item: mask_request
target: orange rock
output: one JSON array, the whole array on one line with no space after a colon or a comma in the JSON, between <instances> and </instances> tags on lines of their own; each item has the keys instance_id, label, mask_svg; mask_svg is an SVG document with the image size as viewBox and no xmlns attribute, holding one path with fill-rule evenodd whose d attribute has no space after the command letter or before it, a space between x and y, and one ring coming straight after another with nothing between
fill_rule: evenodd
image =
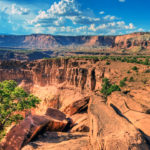
<instances>
[{"instance_id":1,"label":"orange rock","mask_svg":"<svg viewBox=\"0 0 150 150\"><path fill-rule=\"evenodd\" d=\"M79 113L86 110L87 109L90 97L85 97L85 98L78 100L74 102L68 106L63 110L64 113L71 116L72 115L78 113Z\"/></svg>"},{"instance_id":2,"label":"orange rock","mask_svg":"<svg viewBox=\"0 0 150 150\"><path fill-rule=\"evenodd\" d=\"M104 101L102 97L97 97L93 96L90 102L89 107L89 111L90 131L90 141L91 149L97 150L101 150L105 149L110 150L125 150L129 149L134 150L149 150L149 146L146 139L144 137L142 133L137 130L130 122L123 117L118 115L112 108L106 105L103 101Z\"/></svg>"},{"instance_id":3,"label":"orange rock","mask_svg":"<svg viewBox=\"0 0 150 150\"><path fill-rule=\"evenodd\" d=\"M6 137L6 141L3 146L3 149L6 150L19 150L25 145L31 141L41 130L46 131L46 130L51 131L61 131L65 128L68 123L67 119L66 119L64 114L59 111L55 109L48 109L46 113L47 115L42 116L32 115L34 116L29 116L22 121L18 124L13 127L9 132Z\"/></svg>"},{"instance_id":4,"label":"orange rock","mask_svg":"<svg viewBox=\"0 0 150 150\"><path fill-rule=\"evenodd\" d=\"M82 113L80 114L76 114L70 117L71 118L73 127L70 131L71 132L89 132L89 127L88 114L86 113Z\"/></svg>"}]
</instances>

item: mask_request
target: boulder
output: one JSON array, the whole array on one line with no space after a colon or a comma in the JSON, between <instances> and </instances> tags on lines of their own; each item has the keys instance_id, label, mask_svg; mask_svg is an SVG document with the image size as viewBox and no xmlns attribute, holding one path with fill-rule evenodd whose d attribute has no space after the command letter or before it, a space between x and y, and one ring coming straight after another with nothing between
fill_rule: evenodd
<instances>
[{"instance_id":1,"label":"boulder","mask_svg":"<svg viewBox=\"0 0 150 150\"><path fill-rule=\"evenodd\" d=\"M26 144L32 140L35 136L36 135L47 125L48 125L49 121L49 119L48 119L43 116L39 116L33 115L35 116L30 116L26 118L18 124L12 128L9 132L6 137L6 141L3 147L4 150L19 150Z\"/></svg>"},{"instance_id":2,"label":"boulder","mask_svg":"<svg viewBox=\"0 0 150 150\"><path fill-rule=\"evenodd\" d=\"M89 132L89 127L88 118L88 114L87 113L83 113L81 114L76 114L70 117L72 121L73 126L71 130L69 131L72 132Z\"/></svg>"},{"instance_id":3,"label":"boulder","mask_svg":"<svg viewBox=\"0 0 150 150\"><path fill-rule=\"evenodd\" d=\"M106 105L103 101L104 101L102 97L97 97L93 96L91 99L89 106L88 113L89 113L90 131L89 138L90 136L90 150L101 150L105 149L110 150L128 150L126 149L135 150L149 150L149 146L147 143L147 141L141 132L140 132L127 120L122 116L116 113L112 107Z\"/></svg>"},{"instance_id":4,"label":"boulder","mask_svg":"<svg viewBox=\"0 0 150 150\"><path fill-rule=\"evenodd\" d=\"M57 109L52 108L48 108L45 114L45 115L50 117L54 119L56 119L62 121L66 119L66 115Z\"/></svg>"},{"instance_id":5,"label":"boulder","mask_svg":"<svg viewBox=\"0 0 150 150\"><path fill-rule=\"evenodd\" d=\"M3 149L6 150L19 150L25 145L31 141L34 137L42 131L63 131L66 126L67 126L68 122L64 114L58 110L49 108L46 113L46 115L41 116L35 115L31 115L26 118L18 124L13 127L8 133L6 137L6 141L3 145Z\"/></svg>"},{"instance_id":6,"label":"boulder","mask_svg":"<svg viewBox=\"0 0 150 150\"><path fill-rule=\"evenodd\" d=\"M87 110L90 97L88 96L86 97L85 97L82 99L76 101L65 107L63 111L64 113L70 116L75 114L78 113L85 112Z\"/></svg>"},{"instance_id":7,"label":"boulder","mask_svg":"<svg viewBox=\"0 0 150 150\"><path fill-rule=\"evenodd\" d=\"M48 131L59 131L68 130L64 127L67 127L67 125L69 121L66 117L66 115L60 111L56 109L50 108L48 108L45 115L46 115L46 119L47 117L50 121L47 126L46 129Z\"/></svg>"}]
</instances>

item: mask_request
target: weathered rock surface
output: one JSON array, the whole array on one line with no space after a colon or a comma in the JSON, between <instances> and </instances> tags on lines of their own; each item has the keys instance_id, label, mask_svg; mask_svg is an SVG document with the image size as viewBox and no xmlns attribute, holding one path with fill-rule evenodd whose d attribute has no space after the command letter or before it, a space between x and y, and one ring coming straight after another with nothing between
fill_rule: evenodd
<instances>
[{"instance_id":1,"label":"weathered rock surface","mask_svg":"<svg viewBox=\"0 0 150 150\"><path fill-rule=\"evenodd\" d=\"M38 140L36 140L22 148L22 150L35 150L33 149L40 150L89 150L88 147L88 134L86 133L69 133L51 132L47 132L36 139Z\"/></svg>"},{"instance_id":2,"label":"weathered rock surface","mask_svg":"<svg viewBox=\"0 0 150 150\"><path fill-rule=\"evenodd\" d=\"M43 130L44 131L63 131L66 126L67 126L68 122L64 114L59 111L60 110L50 109L50 107L47 111L45 116L38 116L36 115L30 116L26 118L17 125L12 128L9 132L6 137L6 141L4 144L3 149L6 150L20 150L21 148L22 147L28 143L39 133Z\"/></svg>"},{"instance_id":3,"label":"weathered rock surface","mask_svg":"<svg viewBox=\"0 0 150 150\"><path fill-rule=\"evenodd\" d=\"M118 149L125 150L129 149L136 150L149 150L149 146L146 140L142 134L128 121L123 117L119 116L112 108L107 106L103 101L103 98L99 97L92 97L91 104L90 102L89 109L90 129L90 139L91 149L97 150L101 149L101 150L105 149L110 150L120 150Z\"/></svg>"},{"instance_id":4,"label":"weathered rock surface","mask_svg":"<svg viewBox=\"0 0 150 150\"><path fill-rule=\"evenodd\" d=\"M20 150L22 146L23 146L29 142L30 142L33 137L44 127L49 123L49 120L43 116L30 116L28 117L22 121L17 125L12 128L7 135L5 144L4 145L3 149L6 150Z\"/></svg>"},{"instance_id":5,"label":"weathered rock surface","mask_svg":"<svg viewBox=\"0 0 150 150\"><path fill-rule=\"evenodd\" d=\"M146 114L150 108L149 105L148 98L149 100L149 95L148 91L145 91L141 92L141 90L137 90L135 91L131 91L128 95L122 94L120 93L122 92L114 92L110 97L109 95L107 103L115 109L117 113L125 117L136 127L142 131L145 135L147 139L150 143L150 126L149 128L150 120L150 115L148 114ZM144 94L145 92L145 96ZM141 100L142 98L142 102Z\"/></svg>"},{"instance_id":6,"label":"weathered rock surface","mask_svg":"<svg viewBox=\"0 0 150 150\"><path fill-rule=\"evenodd\" d=\"M82 113L80 114L76 114L70 117L72 121L73 126L71 130L69 131L72 132L89 132L89 127L88 114L86 113Z\"/></svg>"},{"instance_id":7,"label":"weathered rock surface","mask_svg":"<svg viewBox=\"0 0 150 150\"><path fill-rule=\"evenodd\" d=\"M66 107L63 111L64 113L70 115L70 116L76 114L76 113L80 113L86 111L88 107L88 102L89 104L90 97L86 97L80 100L77 100L71 104Z\"/></svg>"}]
</instances>

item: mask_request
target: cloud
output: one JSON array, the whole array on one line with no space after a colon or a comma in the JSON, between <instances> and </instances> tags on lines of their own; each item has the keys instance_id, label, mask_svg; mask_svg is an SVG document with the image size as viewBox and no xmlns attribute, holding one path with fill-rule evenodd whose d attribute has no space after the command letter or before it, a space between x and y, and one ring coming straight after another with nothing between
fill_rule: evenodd
<instances>
[{"instance_id":1,"label":"cloud","mask_svg":"<svg viewBox=\"0 0 150 150\"><path fill-rule=\"evenodd\" d=\"M140 32L144 32L144 29L143 28L139 28L138 31Z\"/></svg>"},{"instance_id":2,"label":"cloud","mask_svg":"<svg viewBox=\"0 0 150 150\"><path fill-rule=\"evenodd\" d=\"M107 15L103 18L106 20L112 20L119 19L115 16Z\"/></svg>"},{"instance_id":3,"label":"cloud","mask_svg":"<svg viewBox=\"0 0 150 150\"><path fill-rule=\"evenodd\" d=\"M127 0L119 0L119 2L125 2Z\"/></svg>"},{"instance_id":4,"label":"cloud","mask_svg":"<svg viewBox=\"0 0 150 150\"><path fill-rule=\"evenodd\" d=\"M127 30L132 29L134 25L132 24L126 25L123 21L122 24L117 23L118 17L111 15L106 15L102 17L96 17L92 10L86 9L88 10L83 10L81 11L78 4L75 0L60 0L57 4L55 1L48 10L40 10L38 14L33 20L29 21L29 23L37 28L48 28L43 30L51 31L49 32L52 33L59 33L72 34L95 33L93 34L105 33L110 32L114 34L115 33L119 30L123 29L124 30L129 29ZM101 10L100 14L104 14L106 12L102 11ZM117 21L115 22L112 21ZM116 32L113 31L115 30Z\"/></svg>"},{"instance_id":5,"label":"cloud","mask_svg":"<svg viewBox=\"0 0 150 150\"><path fill-rule=\"evenodd\" d=\"M2 12L3 11L8 14L11 15L28 15L30 12L30 10L26 8L18 6L15 4L11 4L13 5L6 6L2 8Z\"/></svg>"},{"instance_id":6,"label":"cloud","mask_svg":"<svg viewBox=\"0 0 150 150\"><path fill-rule=\"evenodd\" d=\"M0 12L1 13L5 14L6 17L2 20L0 16L0 22L7 22L7 24L6 24L13 32L22 34L21 33L23 32L28 33L41 33L52 34L75 35L81 35L88 34L86 35L99 34L118 34L122 32L124 33L129 30L131 31L136 28L135 27L132 23L127 23L125 22L117 16L107 14L103 11L102 11L97 14L94 13L93 10L89 9L83 9L85 10L80 9L80 4L78 4L76 0L59 0L58 2L54 2L48 9L42 9L37 12L34 12L32 8L28 8L17 3L16 4L12 4L6 5L6 3L2 5L1 4L1 0L0 1L0 5L2 6ZM13 1L18 1L19 3L19 0L15 0ZM9 1L11 0L6 0Z\"/></svg>"},{"instance_id":7,"label":"cloud","mask_svg":"<svg viewBox=\"0 0 150 150\"><path fill-rule=\"evenodd\" d=\"M100 11L99 14L103 15L105 12L104 11Z\"/></svg>"},{"instance_id":8,"label":"cloud","mask_svg":"<svg viewBox=\"0 0 150 150\"><path fill-rule=\"evenodd\" d=\"M13 4L0 1L0 7L1 5L0 12L0 25L1 23L0 33L15 34L19 34L30 33L31 29L27 31L26 29L29 28L26 26L28 26L26 22L27 17L28 18L30 19L31 11L29 9L16 4Z\"/></svg>"}]
</instances>

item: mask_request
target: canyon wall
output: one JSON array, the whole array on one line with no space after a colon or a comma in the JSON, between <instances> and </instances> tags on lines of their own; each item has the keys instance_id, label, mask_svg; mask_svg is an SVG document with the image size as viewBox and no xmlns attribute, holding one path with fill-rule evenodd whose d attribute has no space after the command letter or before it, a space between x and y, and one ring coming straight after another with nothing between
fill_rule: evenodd
<instances>
[{"instance_id":1,"label":"canyon wall","mask_svg":"<svg viewBox=\"0 0 150 150\"><path fill-rule=\"evenodd\" d=\"M44 113L46 109L52 105L56 108L58 108L62 110L68 105L74 101L78 100L90 95L95 90L101 88L101 81L103 76L104 68L99 61L98 65L96 65L96 60L77 59L51 59L47 60L42 60L30 62L10 61L1 61L0 66L0 81L7 80L16 80L19 84L21 86L26 90L34 94L44 101L40 104L44 106L38 108Z\"/></svg>"},{"instance_id":2,"label":"canyon wall","mask_svg":"<svg viewBox=\"0 0 150 150\"><path fill-rule=\"evenodd\" d=\"M150 49L150 33L131 33L131 34L116 36L59 36L39 34L25 35L0 35L0 47L11 48L15 48L34 49L58 49L62 47L74 46L72 48L76 49L75 48L77 45L77 48L81 47L85 48L86 46L89 47L96 47L108 49L109 48L114 48L114 50L121 49L128 49L136 47L136 48L143 49Z\"/></svg>"}]
</instances>

